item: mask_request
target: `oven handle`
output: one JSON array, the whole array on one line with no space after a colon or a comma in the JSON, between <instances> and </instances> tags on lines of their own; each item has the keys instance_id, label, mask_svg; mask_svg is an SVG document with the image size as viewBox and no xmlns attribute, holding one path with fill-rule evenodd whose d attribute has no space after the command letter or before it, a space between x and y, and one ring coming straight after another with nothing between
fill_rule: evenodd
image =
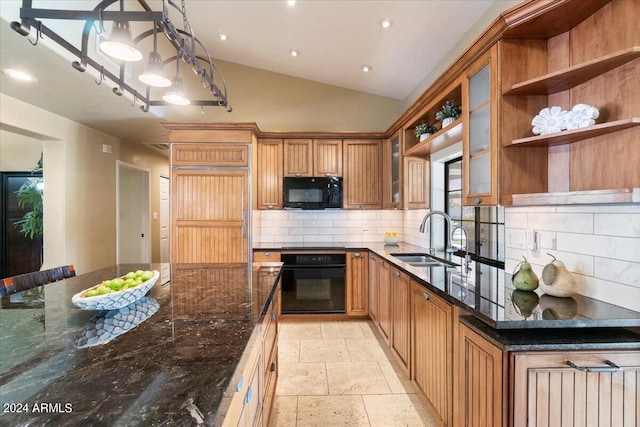
<instances>
[{"instance_id":1,"label":"oven handle","mask_svg":"<svg viewBox=\"0 0 640 427\"><path fill-rule=\"evenodd\" d=\"M287 264L283 265L283 270L292 270L313 269L317 269L338 268L346 268L346 264L334 264L312 265L285 265Z\"/></svg>"}]
</instances>

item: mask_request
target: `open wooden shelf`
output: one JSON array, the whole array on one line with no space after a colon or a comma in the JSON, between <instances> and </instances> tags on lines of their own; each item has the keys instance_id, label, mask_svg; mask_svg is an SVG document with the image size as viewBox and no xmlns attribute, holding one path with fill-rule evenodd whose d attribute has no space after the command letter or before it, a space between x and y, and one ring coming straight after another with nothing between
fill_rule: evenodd
<instances>
[{"instance_id":1,"label":"open wooden shelf","mask_svg":"<svg viewBox=\"0 0 640 427\"><path fill-rule=\"evenodd\" d=\"M504 95L542 95L555 93L569 89L625 64L639 57L640 57L640 46L635 46L580 64L526 81L514 84Z\"/></svg>"},{"instance_id":2,"label":"open wooden shelf","mask_svg":"<svg viewBox=\"0 0 640 427\"><path fill-rule=\"evenodd\" d=\"M640 188L627 188L623 189L596 190L586 191L580 191L545 193L517 194L503 196L502 200L502 204L508 206L528 206L551 205L599 204L636 203L640 203Z\"/></svg>"},{"instance_id":3,"label":"open wooden shelf","mask_svg":"<svg viewBox=\"0 0 640 427\"><path fill-rule=\"evenodd\" d=\"M528 146L527 147L562 145L573 143L578 141L615 132L640 125L640 118L631 118L599 124L579 129L563 131L551 134L542 135L512 140L510 144L505 144L506 147Z\"/></svg>"},{"instance_id":4,"label":"open wooden shelf","mask_svg":"<svg viewBox=\"0 0 640 427\"><path fill-rule=\"evenodd\" d=\"M440 130L423 141L419 142L415 145L404 151L404 156L428 157L432 153L452 145L458 142L462 141L462 134L463 128L462 119L459 118L446 128Z\"/></svg>"}]
</instances>

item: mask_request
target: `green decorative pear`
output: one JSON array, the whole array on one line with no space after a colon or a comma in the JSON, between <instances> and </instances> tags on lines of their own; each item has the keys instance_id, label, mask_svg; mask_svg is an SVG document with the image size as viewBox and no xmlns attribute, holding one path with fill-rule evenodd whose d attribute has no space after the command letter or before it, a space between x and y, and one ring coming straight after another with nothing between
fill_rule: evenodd
<instances>
[{"instance_id":1,"label":"green decorative pear","mask_svg":"<svg viewBox=\"0 0 640 427\"><path fill-rule=\"evenodd\" d=\"M527 261L524 257L524 261L519 264L519 268L517 272L512 276L512 282L515 288L520 290L527 291L532 291L538 288L538 278L532 269L531 265Z\"/></svg>"}]
</instances>

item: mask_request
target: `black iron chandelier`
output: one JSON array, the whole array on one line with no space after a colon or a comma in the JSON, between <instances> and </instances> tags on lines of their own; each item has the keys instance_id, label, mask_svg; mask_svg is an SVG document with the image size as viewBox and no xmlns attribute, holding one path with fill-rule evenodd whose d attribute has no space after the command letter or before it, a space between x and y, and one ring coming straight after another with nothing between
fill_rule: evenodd
<instances>
[{"instance_id":1,"label":"black iron chandelier","mask_svg":"<svg viewBox=\"0 0 640 427\"><path fill-rule=\"evenodd\" d=\"M186 16L185 0L179 6L171 0L162 0L162 11L153 11L146 0L136 0L142 10L125 10L125 0L102 0L91 10L36 9L32 7L32 0L23 0L20 12L20 22L13 21L10 27L23 36L29 36L33 27L36 32L36 41L31 43L36 46L41 38L47 37L79 58L71 64L77 70L84 73L88 65L100 73L100 84L105 78L116 84L112 91L119 96L128 92L146 113L150 106L183 105L221 106L231 113L232 109L228 101L226 84L222 75L213 63L205 47L193 34ZM203 87L211 93L213 100L190 101L182 91L182 79L179 74L181 61L189 65L193 71L200 79ZM74 20L85 20L80 49L42 23L41 19ZM149 54L146 68L137 78L147 86L141 94L131 83L126 81L125 68L127 63L142 60L144 56L136 46L147 37L153 37L153 49ZM97 60L89 56L89 36L93 29L100 41L99 50L110 57L120 61L119 73L113 73ZM163 33L177 54L164 60L158 51L158 32ZM152 27L132 38L130 22L150 22ZM177 28L169 18L168 7L174 8L180 13L182 20L182 29ZM170 79L163 73L163 66L174 61L176 65L174 78ZM161 99L151 99L151 87L167 89ZM108 38L104 27L105 20L112 22L112 29ZM214 72L222 82L222 90L214 81ZM114 3L119 3L119 10L105 10Z\"/></svg>"}]
</instances>

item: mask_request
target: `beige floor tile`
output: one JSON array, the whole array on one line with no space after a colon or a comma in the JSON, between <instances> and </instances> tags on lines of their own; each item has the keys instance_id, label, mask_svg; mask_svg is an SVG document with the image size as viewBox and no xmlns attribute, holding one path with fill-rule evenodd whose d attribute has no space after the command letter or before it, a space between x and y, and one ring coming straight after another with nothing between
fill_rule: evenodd
<instances>
[{"instance_id":1,"label":"beige floor tile","mask_svg":"<svg viewBox=\"0 0 640 427\"><path fill-rule=\"evenodd\" d=\"M361 328L365 339L377 338L376 337L374 330L376 328L372 321L363 321L360 325Z\"/></svg>"},{"instance_id":2,"label":"beige floor tile","mask_svg":"<svg viewBox=\"0 0 640 427\"><path fill-rule=\"evenodd\" d=\"M324 395L328 394L328 387L325 363L295 363L289 362L280 364L280 371L276 391L276 395L288 395L292 396L301 395Z\"/></svg>"},{"instance_id":3,"label":"beige floor tile","mask_svg":"<svg viewBox=\"0 0 640 427\"><path fill-rule=\"evenodd\" d=\"M347 350L347 346L344 339L337 339L335 340L301 340L299 353L300 355L300 362L331 362L350 361L349 353Z\"/></svg>"},{"instance_id":4,"label":"beige floor tile","mask_svg":"<svg viewBox=\"0 0 640 427\"><path fill-rule=\"evenodd\" d=\"M322 339L365 339L361 326L361 322L357 322L325 322L321 324Z\"/></svg>"},{"instance_id":5,"label":"beige floor tile","mask_svg":"<svg viewBox=\"0 0 640 427\"><path fill-rule=\"evenodd\" d=\"M315 339L322 339L321 324L314 322L299 322L295 323L281 322L279 325L279 339L286 340Z\"/></svg>"},{"instance_id":6,"label":"beige floor tile","mask_svg":"<svg viewBox=\"0 0 640 427\"><path fill-rule=\"evenodd\" d=\"M345 342L350 355L351 361L369 361L374 362L380 360L388 360L387 356L376 339L346 339Z\"/></svg>"},{"instance_id":7,"label":"beige floor tile","mask_svg":"<svg viewBox=\"0 0 640 427\"><path fill-rule=\"evenodd\" d=\"M278 355L280 363L288 363L290 362L295 363L300 362L300 340L286 340L278 339Z\"/></svg>"},{"instance_id":8,"label":"beige floor tile","mask_svg":"<svg viewBox=\"0 0 640 427\"><path fill-rule=\"evenodd\" d=\"M378 364L371 362L327 362L326 364L329 387L329 394L334 395L338 394L342 395L346 394L350 395L357 394L378 394L391 393L391 390Z\"/></svg>"},{"instance_id":9,"label":"beige floor tile","mask_svg":"<svg viewBox=\"0 0 640 427\"><path fill-rule=\"evenodd\" d=\"M273 406L272 413L270 417L270 427L296 427L297 409L297 396L276 396Z\"/></svg>"},{"instance_id":10,"label":"beige floor tile","mask_svg":"<svg viewBox=\"0 0 640 427\"><path fill-rule=\"evenodd\" d=\"M369 427L369 422L361 396L299 396L298 401L297 427L361 427Z\"/></svg>"},{"instance_id":11,"label":"beige floor tile","mask_svg":"<svg viewBox=\"0 0 640 427\"><path fill-rule=\"evenodd\" d=\"M404 394L397 394L395 395L364 395L362 396L368 415L371 427L405 427L436 426L437 424L422 405L416 406L412 400L411 396Z\"/></svg>"},{"instance_id":12,"label":"beige floor tile","mask_svg":"<svg viewBox=\"0 0 640 427\"><path fill-rule=\"evenodd\" d=\"M407 393L417 393L411 381L408 376L399 366L396 361L382 360L378 360L378 364L390 388L392 393L406 394Z\"/></svg>"}]
</instances>

